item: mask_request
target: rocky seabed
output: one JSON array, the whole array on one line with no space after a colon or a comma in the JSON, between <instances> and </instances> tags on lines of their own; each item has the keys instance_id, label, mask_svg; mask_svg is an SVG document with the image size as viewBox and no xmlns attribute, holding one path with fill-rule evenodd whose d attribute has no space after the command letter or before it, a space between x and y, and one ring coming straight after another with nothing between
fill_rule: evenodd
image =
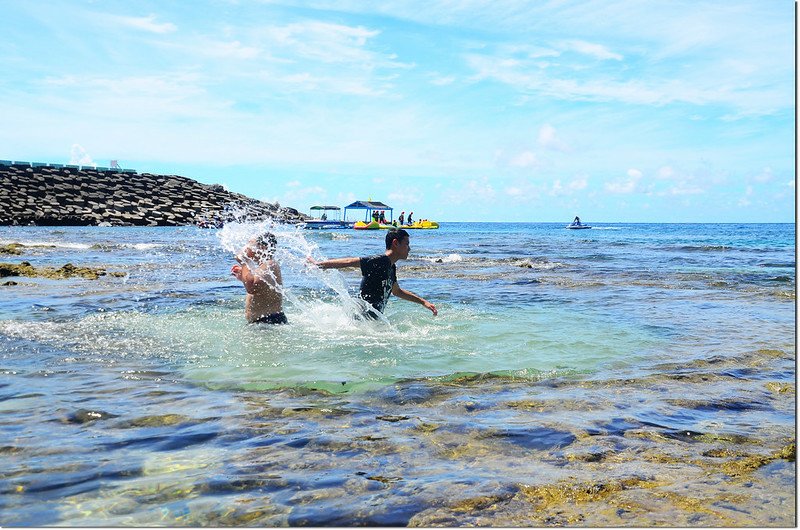
<instances>
[{"instance_id":1,"label":"rocky seabed","mask_svg":"<svg viewBox=\"0 0 800 530\"><path fill-rule=\"evenodd\" d=\"M175 226L197 224L205 226L218 226L234 217L255 220L274 218L290 222L300 222L305 217L296 210L256 200L241 194L229 192L219 185L206 185L184 176L141 173L130 170L96 168L92 167L0 162L0 225L50 225L159 226Z\"/></svg>"}]
</instances>

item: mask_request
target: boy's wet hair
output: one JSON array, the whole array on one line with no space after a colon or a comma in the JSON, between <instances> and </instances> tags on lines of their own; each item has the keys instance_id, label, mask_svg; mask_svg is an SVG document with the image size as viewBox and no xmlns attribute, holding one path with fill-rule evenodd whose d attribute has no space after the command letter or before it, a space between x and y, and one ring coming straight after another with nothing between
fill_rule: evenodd
<instances>
[{"instance_id":1,"label":"boy's wet hair","mask_svg":"<svg viewBox=\"0 0 800 530\"><path fill-rule=\"evenodd\" d=\"M395 230L389 230L386 235L385 239L386 249L389 250L394 240L403 241L401 240L410 236L405 229L397 229Z\"/></svg>"},{"instance_id":2,"label":"boy's wet hair","mask_svg":"<svg viewBox=\"0 0 800 530\"><path fill-rule=\"evenodd\" d=\"M271 256L274 252L277 246L277 239L273 234L269 232L265 232L257 237L255 240L256 245L264 249L266 255Z\"/></svg>"}]
</instances>

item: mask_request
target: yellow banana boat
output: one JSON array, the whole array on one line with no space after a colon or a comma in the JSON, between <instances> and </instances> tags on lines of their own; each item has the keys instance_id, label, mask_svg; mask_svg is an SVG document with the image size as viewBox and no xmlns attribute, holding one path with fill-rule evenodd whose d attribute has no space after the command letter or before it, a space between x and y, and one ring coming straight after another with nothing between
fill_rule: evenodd
<instances>
[{"instance_id":1,"label":"yellow banana boat","mask_svg":"<svg viewBox=\"0 0 800 530\"><path fill-rule=\"evenodd\" d=\"M377 222L373 221L369 223L366 223L362 221L358 221L353 225L353 229L358 230L373 230L380 229L381 225Z\"/></svg>"},{"instance_id":2,"label":"yellow banana boat","mask_svg":"<svg viewBox=\"0 0 800 530\"><path fill-rule=\"evenodd\" d=\"M440 225L436 222L427 220L421 220L413 223L409 225L403 225L399 228L406 229L438 229Z\"/></svg>"},{"instance_id":3,"label":"yellow banana boat","mask_svg":"<svg viewBox=\"0 0 800 530\"><path fill-rule=\"evenodd\" d=\"M353 226L353 229L358 230L372 230L383 229L388 230L400 228L405 229L438 229L439 225L437 222L426 220L417 221L410 225L405 225L397 226L390 224L383 224L373 221L368 223L361 221L356 222Z\"/></svg>"}]
</instances>

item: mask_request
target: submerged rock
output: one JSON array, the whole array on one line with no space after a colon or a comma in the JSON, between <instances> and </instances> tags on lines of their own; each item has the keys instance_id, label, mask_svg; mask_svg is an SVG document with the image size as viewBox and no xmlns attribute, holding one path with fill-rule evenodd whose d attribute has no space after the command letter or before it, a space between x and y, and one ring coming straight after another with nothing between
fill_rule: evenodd
<instances>
[{"instance_id":1,"label":"submerged rock","mask_svg":"<svg viewBox=\"0 0 800 530\"><path fill-rule=\"evenodd\" d=\"M100 410L95 410L79 409L67 417L67 422L81 424L118 417L116 415Z\"/></svg>"}]
</instances>

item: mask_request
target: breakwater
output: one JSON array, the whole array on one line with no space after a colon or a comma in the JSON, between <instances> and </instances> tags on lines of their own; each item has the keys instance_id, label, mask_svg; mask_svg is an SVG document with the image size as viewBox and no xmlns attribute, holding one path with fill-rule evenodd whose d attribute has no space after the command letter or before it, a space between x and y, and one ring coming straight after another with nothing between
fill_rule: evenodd
<instances>
[{"instance_id":1,"label":"breakwater","mask_svg":"<svg viewBox=\"0 0 800 530\"><path fill-rule=\"evenodd\" d=\"M244 195L227 191L220 185L206 185L184 176L141 173L130 170L69 165L0 161L0 225L16 225L79 226L94 225L117 226L177 226L195 224L207 226L218 226L232 217L233 211L246 212L247 219L258 220L276 218L288 222L301 222L305 216L296 210L250 198Z\"/></svg>"}]
</instances>

